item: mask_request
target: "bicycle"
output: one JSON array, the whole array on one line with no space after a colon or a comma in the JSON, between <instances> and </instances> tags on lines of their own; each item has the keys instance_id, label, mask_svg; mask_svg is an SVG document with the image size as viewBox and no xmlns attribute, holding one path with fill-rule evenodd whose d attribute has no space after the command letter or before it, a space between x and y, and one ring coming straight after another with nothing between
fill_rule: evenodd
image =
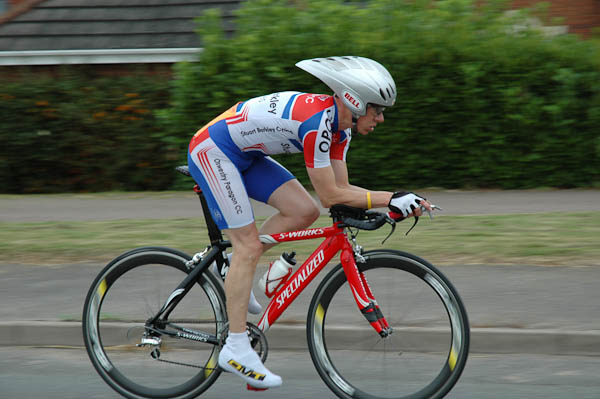
<instances>
[{"instance_id":1,"label":"bicycle","mask_svg":"<svg viewBox=\"0 0 600 399\"><path fill-rule=\"evenodd\" d=\"M331 268L315 291L308 311L306 332L309 352L318 373L327 386L340 398L437 398L445 396L457 382L466 364L469 347L469 323L465 308L455 288L439 270L425 260L405 252L385 249L366 251L355 241L360 230L374 230L390 223L394 232L395 222L387 214L338 205L330 209L333 225L261 236L262 243L276 243L321 238L325 239L275 294L261 316L258 325L247 323L252 345L264 362L269 351L265 334L285 310L339 252L341 263ZM225 240L210 215L202 192L197 185L193 188L199 196L208 229L210 244L203 252L190 256L178 250L161 247L143 247L124 253L109 263L93 281L85 301L82 326L85 345L93 365L105 382L127 398L193 398L205 391L216 381L222 371L217 364L218 355L227 334L227 319L222 278L209 267L216 263L219 272L228 262L225 251L232 245ZM186 166L176 169L189 176Z\"/></svg>"}]
</instances>

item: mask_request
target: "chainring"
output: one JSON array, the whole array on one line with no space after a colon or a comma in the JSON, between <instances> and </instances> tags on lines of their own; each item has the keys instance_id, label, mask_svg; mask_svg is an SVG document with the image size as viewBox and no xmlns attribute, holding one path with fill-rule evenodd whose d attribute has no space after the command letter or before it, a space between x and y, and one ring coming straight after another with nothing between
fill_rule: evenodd
<instances>
[{"instance_id":1,"label":"chainring","mask_svg":"<svg viewBox=\"0 0 600 399\"><path fill-rule=\"evenodd\" d=\"M253 323L247 322L246 325L246 331L249 337L251 346L252 346L259 356L264 365L268 355L268 345L266 337L262 331ZM221 332L220 335L221 338L219 343L222 348L229 333L229 323L226 323Z\"/></svg>"}]
</instances>

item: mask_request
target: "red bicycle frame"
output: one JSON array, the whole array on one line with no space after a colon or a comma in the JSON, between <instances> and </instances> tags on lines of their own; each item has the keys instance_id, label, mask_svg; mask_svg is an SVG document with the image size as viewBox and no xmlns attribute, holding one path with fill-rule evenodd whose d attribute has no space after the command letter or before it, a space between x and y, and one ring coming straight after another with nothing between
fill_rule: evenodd
<instances>
[{"instance_id":1,"label":"red bicycle frame","mask_svg":"<svg viewBox=\"0 0 600 399\"><path fill-rule=\"evenodd\" d=\"M263 332L267 331L276 321L286 309L340 250L341 252L341 263L353 295L359 309L378 334L386 337L389 325L380 311L363 273L359 272L356 263L353 248L345 234L343 227L337 222L333 226L321 228L314 228L269 235L260 235L261 243L270 244L319 238L326 238L323 242L275 294L262 316L258 326Z\"/></svg>"}]
</instances>

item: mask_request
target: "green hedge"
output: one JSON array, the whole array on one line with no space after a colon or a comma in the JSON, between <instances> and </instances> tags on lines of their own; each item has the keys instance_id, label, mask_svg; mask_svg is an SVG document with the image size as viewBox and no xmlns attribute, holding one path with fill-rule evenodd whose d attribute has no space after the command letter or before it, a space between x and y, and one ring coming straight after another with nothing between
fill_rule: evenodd
<instances>
[{"instance_id":1,"label":"green hedge","mask_svg":"<svg viewBox=\"0 0 600 399\"><path fill-rule=\"evenodd\" d=\"M12 193L69 192L119 190L161 190L169 187L173 179L172 172L166 173L176 159L180 158L179 150L172 152L164 149L160 138L161 130L154 117L154 111L168 107L168 81L146 74L143 67L135 77L98 77L89 67L65 67L49 76L30 71L17 78L5 79L0 86L0 142L0 192Z\"/></svg>"},{"instance_id":2,"label":"green hedge","mask_svg":"<svg viewBox=\"0 0 600 399\"><path fill-rule=\"evenodd\" d=\"M528 29L516 29L519 17L504 17L505 2L488 0L485 7L475 7L473 0L382 0L369 2L254 0L244 2L235 19L236 35L225 37L222 20L215 10L197 20L204 49L197 62L176 65L172 81L147 74L143 69L129 77L100 77L92 73L93 67L65 67L50 78L32 74L24 79L0 77L0 181L1 192L47 192L189 188L189 181L176 177L171 167L186 161L187 145L194 131L237 101L276 91L291 90L329 93L329 89L315 78L293 65L299 60L312 57L353 54L374 58L389 68L396 81L399 93L396 105L385 113L386 122L366 137L355 136L348 156L351 182L371 188L411 188L436 186L451 188L494 187L506 188L599 186L600 180L600 53L598 44L569 35L550 38ZM307 183L301 155L277 158Z\"/></svg>"},{"instance_id":3,"label":"green hedge","mask_svg":"<svg viewBox=\"0 0 600 399\"><path fill-rule=\"evenodd\" d=\"M295 67L295 62L304 58L353 54L374 58L386 66L395 78L399 94L396 105L385 114L386 121L367 137L354 137L348 157L351 180L356 184L373 188L418 187L486 187L521 188L545 186L569 187L598 185L600 181L600 54L598 44L569 35L550 38L530 29L513 27L522 24L521 16L505 17L506 1L488 1L486 7L476 7L472 0L417 1L382 0L358 4L327 0L292 2L286 1L260 0L247 2L238 14L235 37L225 38L218 13L211 13L199 20L205 49L197 63L179 65L170 109L161 114L171 138L180 137L182 148L189 139L189 133L238 100L275 91L292 90L330 93L329 89L315 78ZM301 156L278 158L307 184Z\"/></svg>"}]
</instances>

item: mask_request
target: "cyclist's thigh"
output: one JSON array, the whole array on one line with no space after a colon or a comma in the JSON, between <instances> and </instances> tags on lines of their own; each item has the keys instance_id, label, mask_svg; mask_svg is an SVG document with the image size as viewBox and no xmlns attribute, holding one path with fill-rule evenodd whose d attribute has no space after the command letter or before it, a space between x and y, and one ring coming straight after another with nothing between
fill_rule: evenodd
<instances>
[{"instance_id":1,"label":"cyclist's thigh","mask_svg":"<svg viewBox=\"0 0 600 399\"><path fill-rule=\"evenodd\" d=\"M215 144L208 136L193 148L188 155L189 170L195 180L201 188L206 198L213 219L220 229L226 229L242 227L254 222L253 211L244 184L242 175L235 163L219 148Z\"/></svg>"},{"instance_id":2,"label":"cyclist's thigh","mask_svg":"<svg viewBox=\"0 0 600 399\"><path fill-rule=\"evenodd\" d=\"M248 194L252 198L267 204L271 196L280 186L289 181L295 179L295 176L279 163L270 157L266 156L255 159L250 166L243 173L244 180Z\"/></svg>"},{"instance_id":3,"label":"cyclist's thigh","mask_svg":"<svg viewBox=\"0 0 600 399\"><path fill-rule=\"evenodd\" d=\"M268 204L279 210L282 215L300 218L308 218L307 223L312 223L319 215L320 211L317 203L314 199L299 182L295 179L286 182L274 191L269 199ZM307 226L299 226L295 228L303 228Z\"/></svg>"}]
</instances>

